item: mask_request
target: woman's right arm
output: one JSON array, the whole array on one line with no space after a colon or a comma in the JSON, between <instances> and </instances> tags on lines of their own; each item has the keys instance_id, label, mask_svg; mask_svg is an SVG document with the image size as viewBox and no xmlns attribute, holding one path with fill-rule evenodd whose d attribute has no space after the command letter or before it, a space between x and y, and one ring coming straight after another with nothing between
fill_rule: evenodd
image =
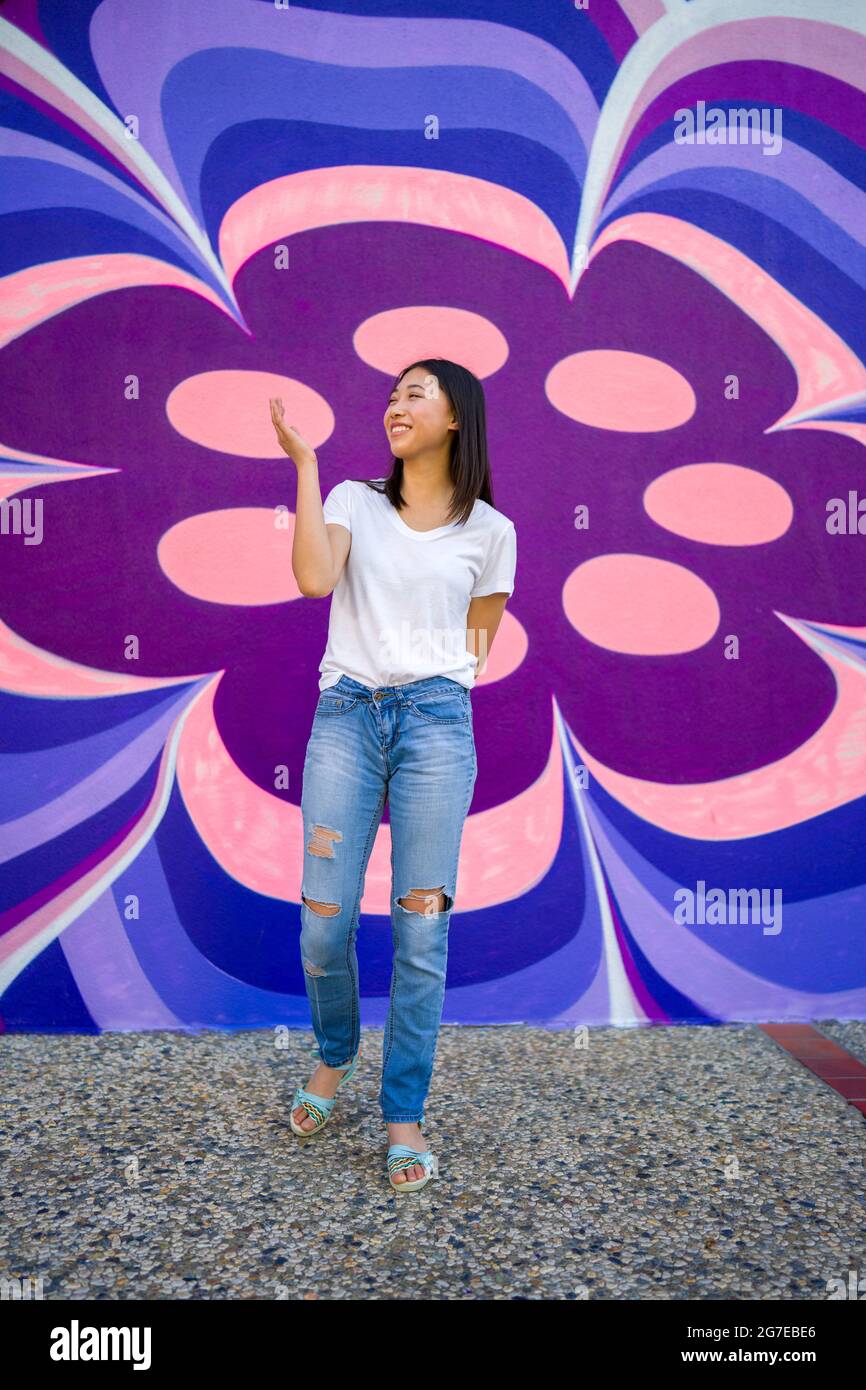
<instances>
[{"instance_id":1,"label":"woman's right arm","mask_svg":"<svg viewBox=\"0 0 866 1390\"><path fill-rule=\"evenodd\" d=\"M308 597L325 597L331 593L339 580L351 547L351 534L342 526L325 523L321 496L316 453L294 428L284 423L282 401L278 398L270 398L271 417L280 445L295 464L297 472L297 496L292 554L292 570L301 593Z\"/></svg>"}]
</instances>

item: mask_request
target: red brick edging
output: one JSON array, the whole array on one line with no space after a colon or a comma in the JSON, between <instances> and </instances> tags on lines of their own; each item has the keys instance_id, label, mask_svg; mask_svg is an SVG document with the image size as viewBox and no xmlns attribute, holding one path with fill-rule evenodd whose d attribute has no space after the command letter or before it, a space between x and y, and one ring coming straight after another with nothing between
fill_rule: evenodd
<instances>
[{"instance_id":1,"label":"red brick edging","mask_svg":"<svg viewBox=\"0 0 866 1390\"><path fill-rule=\"evenodd\" d=\"M787 1052L839 1094L853 1107L866 1117L866 1065L810 1024L765 1023L758 1026Z\"/></svg>"}]
</instances>

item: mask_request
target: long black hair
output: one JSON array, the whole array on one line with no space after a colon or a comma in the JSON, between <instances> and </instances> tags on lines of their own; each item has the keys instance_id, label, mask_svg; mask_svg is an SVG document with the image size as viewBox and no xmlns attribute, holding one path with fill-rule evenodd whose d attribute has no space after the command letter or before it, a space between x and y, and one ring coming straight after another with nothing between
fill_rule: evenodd
<instances>
[{"instance_id":1,"label":"long black hair","mask_svg":"<svg viewBox=\"0 0 866 1390\"><path fill-rule=\"evenodd\" d=\"M405 367L394 381L393 391L408 371L418 367L424 368L436 378L440 389L447 397L459 426L458 431L451 431L450 475L453 486L452 499L447 520L465 522L471 514L476 498L494 506L488 456L485 398L481 381L466 368L447 359L431 358L414 362ZM385 494L398 512L406 503L402 494L403 460L391 455L392 472L384 481L364 480L367 486Z\"/></svg>"}]
</instances>

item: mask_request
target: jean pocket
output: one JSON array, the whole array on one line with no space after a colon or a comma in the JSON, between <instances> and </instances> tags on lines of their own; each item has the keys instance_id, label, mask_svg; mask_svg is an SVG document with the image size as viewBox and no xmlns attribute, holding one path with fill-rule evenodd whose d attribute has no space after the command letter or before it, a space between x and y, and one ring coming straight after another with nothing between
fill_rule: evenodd
<instances>
[{"instance_id":1,"label":"jean pocket","mask_svg":"<svg viewBox=\"0 0 866 1390\"><path fill-rule=\"evenodd\" d=\"M322 715L329 716L338 716L346 713L358 703L358 697L336 692L332 690L327 689L320 693L314 717Z\"/></svg>"},{"instance_id":2,"label":"jean pocket","mask_svg":"<svg viewBox=\"0 0 866 1390\"><path fill-rule=\"evenodd\" d=\"M410 711L426 722L437 724L449 724L470 723L471 707L469 692L464 688L452 690L434 690L429 693L414 696L407 702Z\"/></svg>"}]
</instances>

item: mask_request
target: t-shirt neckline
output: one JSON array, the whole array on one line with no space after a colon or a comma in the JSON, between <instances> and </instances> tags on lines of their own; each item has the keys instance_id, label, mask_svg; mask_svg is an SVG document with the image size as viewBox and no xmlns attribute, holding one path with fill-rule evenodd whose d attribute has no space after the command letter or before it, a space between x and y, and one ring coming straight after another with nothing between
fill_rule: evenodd
<instances>
[{"instance_id":1,"label":"t-shirt neckline","mask_svg":"<svg viewBox=\"0 0 866 1390\"><path fill-rule=\"evenodd\" d=\"M430 541L440 536L451 532L460 525L459 520L431 530L419 531L408 526L384 493L381 493L388 517L397 530L401 533L417 541ZM377 479L376 481L384 481L384 479Z\"/></svg>"},{"instance_id":2,"label":"t-shirt neckline","mask_svg":"<svg viewBox=\"0 0 866 1390\"><path fill-rule=\"evenodd\" d=\"M459 522L450 523L438 528L422 531L415 530L405 523L399 513L386 497L385 501L390 518L399 531L415 540L426 541L434 539L455 529Z\"/></svg>"}]
</instances>

